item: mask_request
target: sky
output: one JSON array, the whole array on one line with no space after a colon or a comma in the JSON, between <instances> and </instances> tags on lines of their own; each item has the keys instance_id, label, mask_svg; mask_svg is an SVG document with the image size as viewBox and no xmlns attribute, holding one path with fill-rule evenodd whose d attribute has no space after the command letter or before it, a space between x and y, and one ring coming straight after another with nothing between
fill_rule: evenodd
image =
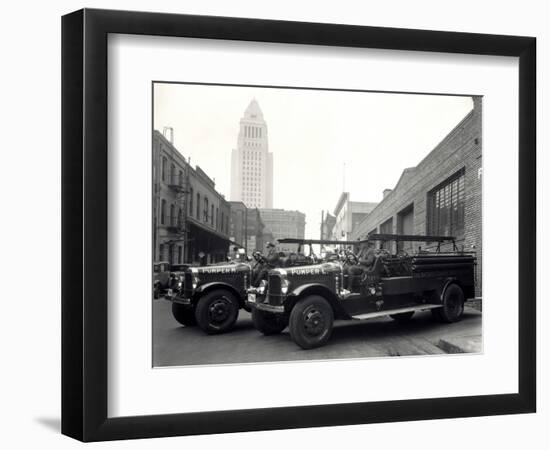
<instances>
[{"instance_id":1,"label":"sky","mask_svg":"<svg viewBox=\"0 0 550 450\"><path fill-rule=\"evenodd\" d=\"M199 165L216 183L216 189L230 201L230 184L231 150L236 147L240 120L251 100L256 97L268 127L269 150L273 153L274 167L274 190L273 207L300 211L306 214L306 238L319 238L322 210L333 212L342 191L349 191L351 201L380 202L384 188L394 188L404 168L416 166L469 112L474 105L470 96L452 96L292 89L155 83L154 89L154 128L162 132L164 127L172 127L174 131L174 146L186 157L190 157L192 166Z\"/></svg>"}]
</instances>

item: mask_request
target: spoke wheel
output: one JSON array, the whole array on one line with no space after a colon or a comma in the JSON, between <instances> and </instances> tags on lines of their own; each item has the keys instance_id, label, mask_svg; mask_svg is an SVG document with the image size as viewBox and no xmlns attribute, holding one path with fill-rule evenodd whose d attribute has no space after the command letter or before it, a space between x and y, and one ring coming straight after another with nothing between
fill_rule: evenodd
<instances>
[{"instance_id":1,"label":"spoke wheel","mask_svg":"<svg viewBox=\"0 0 550 450\"><path fill-rule=\"evenodd\" d=\"M443 322L451 323L459 320L463 313L464 309L464 294L459 285L451 284L446 289L443 295L443 307L438 309L438 314Z\"/></svg>"},{"instance_id":2,"label":"spoke wheel","mask_svg":"<svg viewBox=\"0 0 550 450\"><path fill-rule=\"evenodd\" d=\"M314 295L305 298L299 301L292 310L290 317L289 328L291 337L296 344L305 349L310 349L324 345L329 339L331 335L334 318L332 307L324 297Z\"/></svg>"},{"instance_id":3,"label":"spoke wheel","mask_svg":"<svg viewBox=\"0 0 550 450\"><path fill-rule=\"evenodd\" d=\"M226 332L232 327L237 319L239 310L239 302L231 292L224 290L216 290L206 293L198 302L197 307L195 312L195 316L197 323L202 330L209 334L214 334Z\"/></svg>"}]
</instances>

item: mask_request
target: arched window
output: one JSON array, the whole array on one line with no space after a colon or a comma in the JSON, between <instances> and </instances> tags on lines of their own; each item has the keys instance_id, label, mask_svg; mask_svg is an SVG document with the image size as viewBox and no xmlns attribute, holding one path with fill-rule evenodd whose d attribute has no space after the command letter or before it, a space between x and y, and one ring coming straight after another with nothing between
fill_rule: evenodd
<instances>
[{"instance_id":1,"label":"arched window","mask_svg":"<svg viewBox=\"0 0 550 450\"><path fill-rule=\"evenodd\" d=\"M179 173L179 185L182 186L183 186L184 182L184 175L182 170L180 170Z\"/></svg>"},{"instance_id":2,"label":"arched window","mask_svg":"<svg viewBox=\"0 0 550 450\"><path fill-rule=\"evenodd\" d=\"M163 199L161 201L161 214L160 221L161 225L163 225L165 224L166 208L166 201L167 200Z\"/></svg>"},{"instance_id":3,"label":"arched window","mask_svg":"<svg viewBox=\"0 0 550 450\"><path fill-rule=\"evenodd\" d=\"M189 194L189 214L192 218L193 214L193 208L194 192L192 187L190 187Z\"/></svg>"},{"instance_id":4,"label":"arched window","mask_svg":"<svg viewBox=\"0 0 550 450\"><path fill-rule=\"evenodd\" d=\"M172 162L171 166L170 177L169 183L171 184L175 184L176 180L176 169L174 164Z\"/></svg>"},{"instance_id":5,"label":"arched window","mask_svg":"<svg viewBox=\"0 0 550 450\"><path fill-rule=\"evenodd\" d=\"M181 207L178 209L178 213L177 224L179 228L180 226L180 229L183 225L183 211Z\"/></svg>"},{"instance_id":6,"label":"arched window","mask_svg":"<svg viewBox=\"0 0 550 450\"><path fill-rule=\"evenodd\" d=\"M205 197L204 200L204 208L203 212L204 214L203 218L204 222L208 222L209 203L209 202L207 197Z\"/></svg>"}]
</instances>

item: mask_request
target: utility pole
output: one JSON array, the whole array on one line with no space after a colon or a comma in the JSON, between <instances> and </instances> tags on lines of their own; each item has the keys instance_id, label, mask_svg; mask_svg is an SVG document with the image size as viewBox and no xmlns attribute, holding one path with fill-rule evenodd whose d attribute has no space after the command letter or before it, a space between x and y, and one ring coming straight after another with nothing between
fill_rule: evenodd
<instances>
[{"instance_id":1,"label":"utility pole","mask_svg":"<svg viewBox=\"0 0 550 450\"><path fill-rule=\"evenodd\" d=\"M345 176L346 164L344 160L343 167L343 173L342 171L343 179L343 185L342 192L345 192L346 189L345 184L345 180L346 182L345 178L346 178Z\"/></svg>"},{"instance_id":2,"label":"utility pole","mask_svg":"<svg viewBox=\"0 0 550 450\"><path fill-rule=\"evenodd\" d=\"M245 204L245 211L244 209L245 215L245 220L244 235L245 239L244 240L245 254L248 255L248 209Z\"/></svg>"}]
</instances>

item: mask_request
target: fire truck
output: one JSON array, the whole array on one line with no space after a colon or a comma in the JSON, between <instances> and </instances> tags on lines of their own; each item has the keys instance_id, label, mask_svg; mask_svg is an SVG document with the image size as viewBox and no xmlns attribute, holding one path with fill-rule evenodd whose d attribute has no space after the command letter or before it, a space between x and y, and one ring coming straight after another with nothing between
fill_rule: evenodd
<instances>
[{"instance_id":1,"label":"fire truck","mask_svg":"<svg viewBox=\"0 0 550 450\"><path fill-rule=\"evenodd\" d=\"M354 242L354 248L377 246L370 267L360 267L361 256L348 248L343 258L317 264L271 269L265 283L248 290L248 303L251 307L254 326L265 335L279 333L288 326L291 338L300 348L309 349L325 345L331 336L334 320L365 320L382 316L389 316L399 322L409 321L416 311L431 310L435 319L448 323L458 321L463 313L465 300L475 296L475 273L476 253L457 249L454 237L442 236L378 234L370 234L365 240ZM410 253L399 249L405 241L418 246ZM422 248L421 244L431 244L431 249ZM452 250L442 250L443 245Z\"/></svg>"}]
</instances>

